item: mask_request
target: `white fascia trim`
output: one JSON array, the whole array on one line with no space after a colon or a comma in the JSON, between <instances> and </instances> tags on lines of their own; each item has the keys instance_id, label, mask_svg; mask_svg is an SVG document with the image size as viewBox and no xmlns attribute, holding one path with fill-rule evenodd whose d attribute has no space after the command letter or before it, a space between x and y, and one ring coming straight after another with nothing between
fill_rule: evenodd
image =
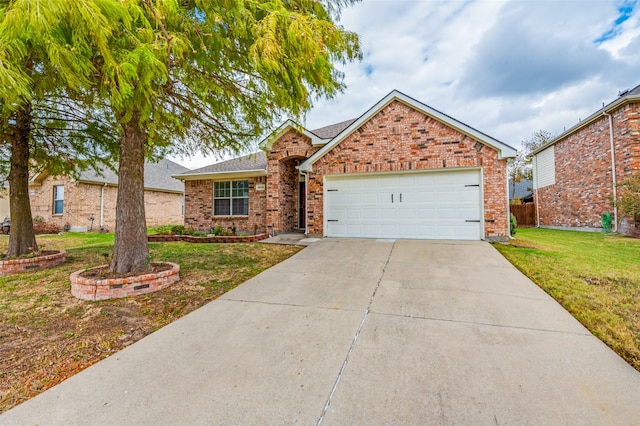
<instances>
[{"instance_id":1,"label":"white fascia trim","mask_svg":"<svg viewBox=\"0 0 640 426\"><path fill-rule=\"evenodd\" d=\"M318 151L298 167L302 171L312 171L312 165L318 160L366 122L395 100L399 101L455 129L460 132L469 136L485 144L498 151L500 159L516 157L516 149L474 129L456 120L451 117L420 102L396 90L394 90L386 96Z\"/></svg>"},{"instance_id":2,"label":"white fascia trim","mask_svg":"<svg viewBox=\"0 0 640 426\"><path fill-rule=\"evenodd\" d=\"M182 174L172 175L173 178L184 181L199 180L217 180L224 179L235 178L258 177L267 175L266 170L262 169L256 169L254 170L237 171L221 172L208 172L189 174Z\"/></svg>"},{"instance_id":3,"label":"white fascia trim","mask_svg":"<svg viewBox=\"0 0 640 426\"><path fill-rule=\"evenodd\" d=\"M288 119L271 133L263 140L259 143L259 147L264 150L269 150L275 141L277 140L288 131L292 129L310 138L313 145L323 145L327 143L328 139L322 139L299 124L290 119Z\"/></svg>"},{"instance_id":4,"label":"white fascia trim","mask_svg":"<svg viewBox=\"0 0 640 426\"><path fill-rule=\"evenodd\" d=\"M75 182L91 185L97 185L102 186L113 187L118 188L118 183L99 181L80 179ZM153 187L144 186L144 190L154 191L158 192L171 193L181 194L185 191L183 191L172 189L165 188Z\"/></svg>"}]
</instances>

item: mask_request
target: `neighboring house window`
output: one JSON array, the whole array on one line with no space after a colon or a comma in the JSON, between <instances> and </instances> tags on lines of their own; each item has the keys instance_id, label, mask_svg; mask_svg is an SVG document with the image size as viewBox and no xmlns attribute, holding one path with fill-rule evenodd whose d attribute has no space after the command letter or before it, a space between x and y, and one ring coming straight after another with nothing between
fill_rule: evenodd
<instances>
[{"instance_id":1,"label":"neighboring house window","mask_svg":"<svg viewBox=\"0 0 640 426\"><path fill-rule=\"evenodd\" d=\"M63 214L64 192L64 186L60 185L61 186L53 186L53 214L59 215Z\"/></svg>"},{"instance_id":2,"label":"neighboring house window","mask_svg":"<svg viewBox=\"0 0 640 426\"><path fill-rule=\"evenodd\" d=\"M214 216L248 216L248 199L249 187L248 180L240 180L238 181L230 181L214 182Z\"/></svg>"}]
</instances>

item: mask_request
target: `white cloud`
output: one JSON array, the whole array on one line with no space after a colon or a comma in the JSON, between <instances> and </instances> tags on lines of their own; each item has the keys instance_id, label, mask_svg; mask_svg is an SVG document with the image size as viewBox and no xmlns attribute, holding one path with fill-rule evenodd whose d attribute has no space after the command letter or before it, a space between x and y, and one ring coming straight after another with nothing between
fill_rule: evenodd
<instances>
[{"instance_id":1,"label":"white cloud","mask_svg":"<svg viewBox=\"0 0 640 426\"><path fill-rule=\"evenodd\" d=\"M433 0L365 0L343 11L340 24L360 35L364 56L362 61L341 67L345 74L346 91L331 100L320 100L306 118L306 126L312 129L359 116L392 90L397 89L479 130L516 147L536 130L543 129L556 134L573 125L616 97L619 90L640 85L640 58L640 5L616 0L551 1L503 0L443 1ZM636 8L624 22L616 23L622 8L631 6Z\"/></svg>"}]
</instances>

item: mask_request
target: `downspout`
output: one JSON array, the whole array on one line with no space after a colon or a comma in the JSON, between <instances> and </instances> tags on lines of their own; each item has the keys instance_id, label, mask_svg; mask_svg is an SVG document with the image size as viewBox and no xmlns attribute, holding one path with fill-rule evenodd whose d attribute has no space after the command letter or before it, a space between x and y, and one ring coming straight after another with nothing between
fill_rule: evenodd
<instances>
[{"instance_id":1,"label":"downspout","mask_svg":"<svg viewBox=\"0 0 640 426\"><path fill-rule=\"evenodd\" d=\"M507 217L508 239L515 239L511 234L510 224L511 224L511 217L510 206L511 206L509 188L509 175L507 172L506 177L506 189ZM483 232L484 230L484 225L483 227Z\"/></svg>"},{"instance_id":2,"label":"downspout","mask_svg":"<svg viewBox=\"0 0 640 426\"><path fill-rule=\"evenodd\" d=\"M101 187L101 192L100 211L100 228L103 229L104 225L104 199L105 189L107 185L106 181L102 188Z\"/></svg>"},{"instance_id":3,"label":"downspout","mask_svg":"<svg viewBox=\"0 0 640 426\"><path fill-rule=\"evenodd\" d=\"M535 201L536 209L536 227L538 228L540 227L539 214L539 195L538 197L539 189L538 180L539 176L538 171L538 166L537 155L536 153L534 157L535 169L535 176L533 184L534 184Z\"/></svg>"},{"instance_id":4,"label":"downspout","mask_svg":"<svg viewBox=\"0 0 640 426\"><path fill-rule=\"evenodd\" d=\"M617 193L617 182L616 173L615 152L614 144L613 125L613 118L611 114L607 113L605 109L603 103L603 114L609 118L609 132L610 140L611 160L612 180L612 184L614 204L614 214L613 227L612 231L617 233L618 223Z\"/></svg>"}]
</instances>

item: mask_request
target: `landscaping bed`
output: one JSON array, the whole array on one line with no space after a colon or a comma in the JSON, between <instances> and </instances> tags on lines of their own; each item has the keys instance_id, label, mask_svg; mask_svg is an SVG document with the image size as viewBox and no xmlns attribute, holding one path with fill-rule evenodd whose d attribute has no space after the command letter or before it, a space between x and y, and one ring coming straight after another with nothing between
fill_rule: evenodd
<instances>
[{"instance_id":1,"label":"landscaping bed","mask_svg":"<svg viewBox=\"0 0 640 426\"><path fill-rule=\"evenodd\" d=\"M251 243L241 244L188 244L177 242L149 244L153 262L174 262L180 265L180 281L158 292L137 296L93 302L79 300L71 295L69 277L72 272L108 263L113 247L113 234L86 233L82 234L69 233L57 236L38 237L38 243L52 249L64 249L67 255L65 263L53 269L0 277L0 413L42 392L87 367L216 298L250 278L299 251L300 247ZM0 252L6 251L8 239L0 239Z\"/></svg>"},{"instance_id":2,"label":"landscaping bed","mask_svg":"<svg viewBox=\"0 0 640 426\"><path fill-rule=\"evenodd\" d=\"M640 239L598 233L529 228L518 229L516 238L510 245L498 244L494 245L508 260L561 304L587 328L640 372Z\"/></svg>"},{"instance_id":3,"label":"landscaping bed","mask_svg":"<svg viewBox=\"0 0 640 426\"><path fill-rule=\"evenodd\" d=\"M180 268L178 264L167 262L152 262L144 273L134 272L127 274L114 274L109 272L109 265L104 265L86 270L80 270L72 273L70 277L72 294L79 299L92 301L137 296L154 292L161 290L177 282L180 278L179 274Z\"/></svg>"},{"instance_id":4,"label":"landscaping bed","mask_svg":"<svg viewBox=\"0 0 640 426\"><path fill-rule=\"evenodd\" d=\"M7 259L0 256L0 276L28 272L32 272L50 268L64 263L66 254L64 250L43 250L33 255Z\"/></svg>"},{"instance_id":5,"label":"landscaping bed","mask_svg":"<svg viewBox=\"0 0 640 426\"><path fill-rule=\"evenodd\" d=\"M188 235L156 234L148 235L148 242L178 242L201 243L241 243L256 242L268 238L269 234L263 233L262 234L239 236L200 236Z\"/></svg>"}]
</instances>

